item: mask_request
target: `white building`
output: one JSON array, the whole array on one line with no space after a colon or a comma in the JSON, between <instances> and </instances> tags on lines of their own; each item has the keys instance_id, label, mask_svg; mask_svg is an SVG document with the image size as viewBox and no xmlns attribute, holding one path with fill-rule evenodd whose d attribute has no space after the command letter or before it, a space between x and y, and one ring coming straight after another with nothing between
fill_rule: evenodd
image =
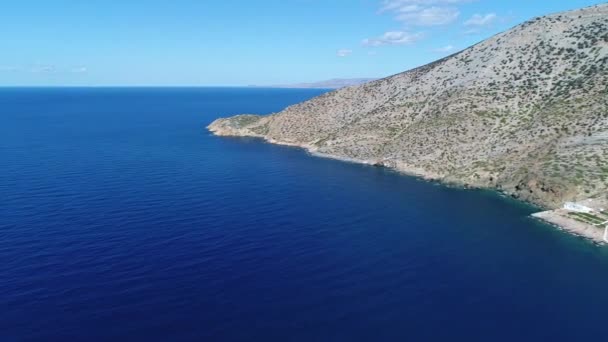
<instances>
[{"instance_id":1,"label":"white building","mask_svg":"<svg viewBox=\"0 0 608 342\"><path fill-rule=\"evenodd\" d=\"M590 213L594 212L594 209L574 202L566 202L563 208L567 210L576 212L585 213Z\"/></svg>"}]
</instances>

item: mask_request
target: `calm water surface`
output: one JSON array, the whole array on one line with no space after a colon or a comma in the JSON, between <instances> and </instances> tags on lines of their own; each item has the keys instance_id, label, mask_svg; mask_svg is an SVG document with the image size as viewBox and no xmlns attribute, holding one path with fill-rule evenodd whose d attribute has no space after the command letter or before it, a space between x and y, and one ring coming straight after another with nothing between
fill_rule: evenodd
<instances>
[{"instance_id":1,"label":"calm water surface","mask_svg":"<svg viewBox=\"0 0 608 342\"><path fill-rule=\"evenodd\" d=\"M451 189L395 174L386 170L312 157L299 149L270 145L254 139L220 138L209 135L203 128L215 118L238 113L269 113L319 94L322 90L232 89L1 89L0 94L0 341L169 341L434 341L555 341L606 340L608 297L608 254L606 250L537 222L527 217L534 209L487 192Z\"/></svg>"}]
</instances>

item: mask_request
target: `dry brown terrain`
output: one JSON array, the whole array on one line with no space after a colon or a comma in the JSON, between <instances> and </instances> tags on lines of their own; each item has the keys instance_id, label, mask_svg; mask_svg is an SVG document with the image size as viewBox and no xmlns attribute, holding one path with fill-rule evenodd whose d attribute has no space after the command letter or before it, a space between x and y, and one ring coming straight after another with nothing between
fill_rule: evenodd
<instances>
[{"instance_id":1,"label":"dry brown terrain","mask_svg":"<svg viewBox=\"0 0 608 342\"><path fill-rule=\"evenodd\" d=\"M421 67L380 80L331 92L267 116L241 115L213 122L208 128L217 135L258 136L273 142L301 146L311 151L385 166L445 182L498 189L519 198L550 207L559 207L564 201L606 196L608 171L608 3L583 9L536 18L451 56Z\"/></svg>"}]
</instances>

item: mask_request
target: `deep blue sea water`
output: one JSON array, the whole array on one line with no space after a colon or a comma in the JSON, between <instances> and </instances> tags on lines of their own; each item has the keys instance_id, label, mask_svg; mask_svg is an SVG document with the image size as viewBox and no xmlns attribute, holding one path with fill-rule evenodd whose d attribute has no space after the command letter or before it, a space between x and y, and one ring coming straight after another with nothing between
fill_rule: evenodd
<instances>
[{"instance_id":1,"label":"deep blue sea water","mask_svg":"<svg viewBox=\"0 0 608 342\"><path fill-rule=\"evenodd\" d=\"M204 127L217 117L240 113L269 113L324 92L319 90L238 89L224 88L40 89L0 89L0 341L494 341L606 341L608 300L608 255L607 250L528 218L534 209L489 192L453 189L402 176L388 170L313 157L298 149L272 145L255 139L221 138L209 135Z\"/></svg>"}]
</instances>

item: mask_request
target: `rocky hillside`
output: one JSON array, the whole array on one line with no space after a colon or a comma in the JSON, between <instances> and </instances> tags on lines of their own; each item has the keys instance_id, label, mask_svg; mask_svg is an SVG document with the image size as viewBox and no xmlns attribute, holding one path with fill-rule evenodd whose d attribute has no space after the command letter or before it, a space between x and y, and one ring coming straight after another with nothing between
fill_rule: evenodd
<instances>
[{"instance_id":1,"label":"rocky hillside","mask_svg":"<svg viewBox=\"0 0 608 342\"><path fill-rule=\"evenodd\" d=\"M289 107L281 112L266 116L242 115L214 121L208 128L217 135L258 136L273 142L301 146L313 152L375 164L447 182L472 186L495 188L517 197L550 207L560 206L563 201L606 195L608 178L608 3L583 9L536 18L451 56L409 71L359 86L341 89Z\"/></svg>"},{"instance_id":2,"label":"rocky hillside","mask_svg":"<svg viewBox=\"0 0 608 342\"><path fill-rule=\"evenodd\" d=\"M279 85L275 87L282 88L299 88L322 89L337 89L345 87L358 85L369 82L373 81L376 79L368 78L354 78L350 79L333 79L322 81L310 83L299 83L295 84Z\"/></svg>"}]
</instances>

